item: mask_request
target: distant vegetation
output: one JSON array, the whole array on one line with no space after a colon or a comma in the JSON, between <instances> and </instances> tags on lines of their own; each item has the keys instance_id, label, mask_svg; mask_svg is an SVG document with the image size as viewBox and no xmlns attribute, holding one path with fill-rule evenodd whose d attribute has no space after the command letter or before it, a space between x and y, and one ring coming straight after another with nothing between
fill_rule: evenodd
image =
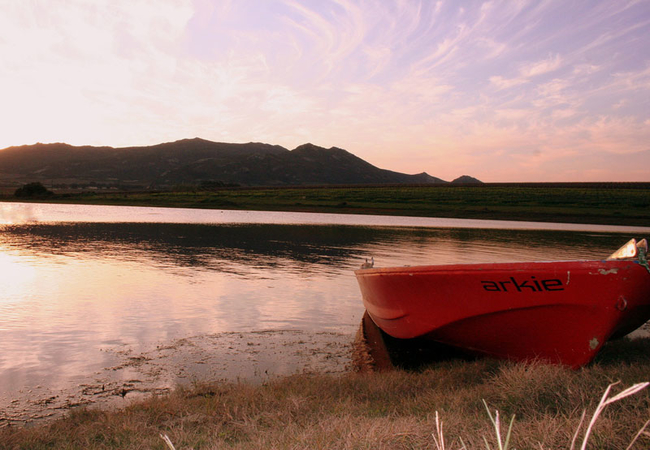
<instances>
[{"instance_id":1,"label":"distant vegetation","mask_svg":"<svg viewBox=\"0 0 650 450\"><path fill-rule=\"evenodd\" d=\"M49 190L40 182L33 182L25 185L19 188L14 192L14 196L20 198L28 197L33 198L37 197L40 198L53 196L54 194Z\"/></svg>"},{"instance_id":2,"label":"distant vegetation","mask_svg":"<svg viewBox=\"0 0 650 450\"><path fill-rule=\"evenodd\" d=\"M461 218L587 223L650 226L650 183L569 184L507 184L408 186L370 186L267 188L240 188L212 186L197 187L180 185L175 191L131 192L107 192L95 191L77 194L56 195L50 200L55 202L224 209L334 212L358 214L377 214Z\"/></svg>"}]
</instances>

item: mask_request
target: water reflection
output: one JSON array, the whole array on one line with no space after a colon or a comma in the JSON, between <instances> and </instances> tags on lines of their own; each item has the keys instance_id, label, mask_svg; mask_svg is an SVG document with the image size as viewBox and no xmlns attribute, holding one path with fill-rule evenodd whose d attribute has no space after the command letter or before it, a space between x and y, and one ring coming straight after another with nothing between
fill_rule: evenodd
<instances>
[{"instance_id":1,"label":"water reflection","mask_svg":"<svg viewBox=\"0 0 650 450\"><path fill-rule=\"evenodd\" d=\"M168 267L176 266L228 272L249 278L251 269L281 268L304 274L335 275L357 266L360 258L372 256L383 265L428 264L597 258L604 257L627 238L619 235L554 231L397 228L301 225L209 225L138 223L73 223L59 224L8 225L4 227L0 244L9 249L28 251L39 257L62 256L89 259L116 259L130 261L145 261Z\"/></svg>"},{"instance_id":2,"label":"water reflection","mask_svg":"<svg viewBox=\"0 0 650 450\"><path fill-rule=\"evenodd\" d=\"M88 223L84 224L27 225L6 227L2 242L5 246L29 251L43 257L56 255L87 259L114 259L130 261L145 261L165 267L191 268L226 272L247 278L257 274L255 270L280 268L304 275L317 272L319 276L340 273L341 269L349 268L350 258L355 256L355 246L381 238L382 233L351 227L331 227L266 225L230 226L167 224L113 224Z\"/></svg>"}]
</instances>

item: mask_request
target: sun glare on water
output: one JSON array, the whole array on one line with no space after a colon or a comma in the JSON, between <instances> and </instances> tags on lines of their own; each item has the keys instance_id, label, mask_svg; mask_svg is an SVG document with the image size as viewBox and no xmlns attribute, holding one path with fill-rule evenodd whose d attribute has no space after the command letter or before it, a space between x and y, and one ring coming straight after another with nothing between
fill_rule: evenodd
<instances>
[{"instance_id":1,"label":"sun glare on water","mask_svg":"<svg viewBox=\"0 0 650 450\"><path fill-rule=\"evenodd\" d=\"M5 303L12 303L17 300L25 299L27 292L31 289L31 285L35 280L37 268L30 264L19 256L13 255L4 248L0 246L0 282L2 290L2 296L0 296L0 304Z\"/></svg>"},{"instance_id":2,"label":"sun glare on water","mask_svg":"<svg viewBox=\"0 0 650 450\"><path fill-rule=\"evenodd\" d=\"M5 203L0 205L0 225L7 225L18 224L28 222L33 222L35 219L34 211L32 206L28 204L17 204Z\"/></svg>"}]
</instances>

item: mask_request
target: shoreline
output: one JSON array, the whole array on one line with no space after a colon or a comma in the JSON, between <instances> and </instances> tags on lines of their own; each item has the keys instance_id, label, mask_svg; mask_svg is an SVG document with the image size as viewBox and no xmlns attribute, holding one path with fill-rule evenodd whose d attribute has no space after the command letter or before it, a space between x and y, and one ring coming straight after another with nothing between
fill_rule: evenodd
<instances>
[{"instance_id":1,"label":"shoreline","mask_svg":"<svg viewBox=\"0 0 650 450\"><path fill-rule=\"evenodd\" d=\"M327 374L340 375L351 372L354 335L340 332L312 332L286 329L208 334L179 338L137 350L127 344L98 350L111 356L112 363L95 372L77 377L58 389L35 386L28 386L16 392L3 395L0 399L0 428L7 426L40 425L63 417L72 410L81 407L104 410L119 410L152 396L167 395L180 388L188 388L197 383L251 383L257 385L276 379L299 374Z\"/></svg>"},{"instance_id":2,"label":"shoreline","mask_svg":"<svg viewBox=\"0 0 650 450\"><path fill-rule=\"evenodd\" d=\"M173 395L176 391L192 389L199 385L232 384L258 386L293 377L328 376L340 377L357 373L378 374L395 371L420 372L415 361L406 362L408 368L394 367L392 363L376 359L377 355L368 345L361 325L355 334L325 331L315 332L287 329L214 333L178 338L137 350L131 345L124 344L99 350L112 356L112 363L95 372L80 376L58 389L30 385L16 392L13 396L0 398L0 428L46 426L54 421L63 420L72 412L80 408L118 413L131 406L162 396ZM634 346L637 342L644 348L650 346L650 321L621 341L609 342L603 352L604 358L598 355L596 361L580 370L588 370L604 361L616 359L616 347ZM515 363L483 357L472 360L452 355L439 357L413 348L426 359L419 363L423 369L448 364L498 364L527 366L522 363ZM559 369L574 372L565 367L550 365Z\"/></svg>"},{"instance_id":3,"label":"shoreline","mask_svg":"<svg viewBox=\"0 0 650 450\"><path fill-rule=\"evenodd\" d=\"M193 208L170 206L163 206L62 203L31 201L33 202L10 202L0 203L0 224L8 226L39 222L50 223L82 222L87 223L132 223L136 224L151 223L177 223L201 225L216 224L222 225L245 224L259 224L293 226L332 226L446 229L491 230L515 230L577 232L595 232L625 234L632 236L644 236L650 234L650 226L619 225L603 224L521 221L489 219L465 219L461 218L416 216L337 213L332 211L313 212L301 211L276 211Z\"/></svg>"},{"instance_id":4,"label":"shoreline","mask_svg":"<svg viewBox=\"0 0 650 450\"><path fill-rule=\"evenodd\" d=\"M56 193L50 196L36 198L5 196L0 198L0 202L24 202L189 208L252 211L272 211L305 212L471 219L613 225L650 226L650 184L629 188L623 185L584 186L580 184L532 185L522 183L475 186L355 186L337 187L323 186L267 187L202 190L195 188L172 191L145 191Z\"/></svg>"},{"instance_id":5,"label":"shoreline","mask_svg":"<svg viewBox=\"0 0 650 450\"><path fill-rule=\"evenodd\" d=\"M148 395L112 409L83 407L74 409L60 418L26 427L0 426L0 448L91 448L114 449L164 448L164 435L177 448L221 448L244 449L275 448L435 448L432 436L443 420L445 437L452 448L483 448L486 441L494 449L500 432L506 434L505 428L496 432L486 411L499 411L506 422L514 420L511 445L517 448L568 448L574 432L582 440L586 425L582 424L581 414L584 409L588 422L604 392L612 388L611 397L633 386L645 385L650 368L650 337L633 340L622 339L608 344L593 363L579 370L539 363L524 364L483 358L474 361L452 360L438 362L418 370L401 370L358 373L326 374L310 372L269 379L257 384L239 381L191 382L162 395ZM645 448L649 438L640 432L650 416L650 389L638 389L635 394L620 401L620 407L610 407L592 430L592 439L599 448L626 448L637 433L641 436L633 448Z\"/></svg>"},{"instance_id":6,"label":"shoreline","mask_svg":"<svg viewBox=\"0 0 650 450\"><path fill-rule=\"evenodd\" d=\"M177 204L173 203L165 204L140 202L82 201L56 201L43 199L33 200L23 199L9 200L0 198L0 203L35 203L73 205L120 206L136 207L175 208L207 210L266 212L285 212L331 214L341 214L365 216L375 215L379 216L445 219L500 221L509 222L553 223L562 224L643 227L650 227L650 221L636 218L623 222L615 216L602 217L580 216L556 216L544 214L526 213L517 213L497 214L488 212L480 213L460 213L453 211L445 211L435 215L422 211L410 211L408 215L401 211L371 208L304 207L280 207L263 209L196 206L192 204Z\"/></svg>"}]
</instances>

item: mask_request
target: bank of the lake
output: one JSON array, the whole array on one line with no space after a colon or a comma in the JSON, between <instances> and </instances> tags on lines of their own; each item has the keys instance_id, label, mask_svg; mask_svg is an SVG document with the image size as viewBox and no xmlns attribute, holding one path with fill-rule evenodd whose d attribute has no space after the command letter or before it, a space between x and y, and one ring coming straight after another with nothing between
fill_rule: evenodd
<instances>
[{"instance_id":1,"label":"bank of the lake","mask_svg":"<svg viewBox=\"0 0 650 450\"><path fill-rule=\"evenodd\" d=\"M210 191L187 188L170 191L124 192L99 191L61 194L32 200L65 203L171 207L281 211L327 212L354 214L378 214L433 217L573 223L650 226L650 183L562 184L543 184L491 184L471 186L367 186L256 188L224 188ZM0 200L8 201L28 199L16 199L8 193Z\"/></svg>"},{"instance_id":2,"label":"bank of the lake","mask_svg":"<svg viewBox=\"0 0 650 450\"><path fill-rule=\"evenodd\" d=\"M262 448L329 449L395 449L434 448L461 449L497 448L497 435L483 402L488 405L492 414L498 409L501 423L501 438L505 439L510 420L514 416L510 448L569 449L574 433L579 429L576 448L580 447L590 420L602 395L611 383L620 382L612 388L611 397L636 384L647 381L650 370L650 338L610 342L594 363L578 371L545 364L519 364L489 359L439 362L419 371L398 371L378 373L352 373L336 376L305 374L276 379L263 384L235 383L198 384L140 402L118 411L80 409L72 411L66 418L36 427L0 429L0 449L112 449L171 448L160 435L167 436L175 449L258 449ZM625 449L650 417L650 389L643 390L608 406L596 421L589 439L589 448ZM436 412L444 424L445 447L436 446L437 433ZM642 433L631 449L649 448L650 437ZM588 414L580 426L583 410Z\"/></svg>"}]
</instances>

